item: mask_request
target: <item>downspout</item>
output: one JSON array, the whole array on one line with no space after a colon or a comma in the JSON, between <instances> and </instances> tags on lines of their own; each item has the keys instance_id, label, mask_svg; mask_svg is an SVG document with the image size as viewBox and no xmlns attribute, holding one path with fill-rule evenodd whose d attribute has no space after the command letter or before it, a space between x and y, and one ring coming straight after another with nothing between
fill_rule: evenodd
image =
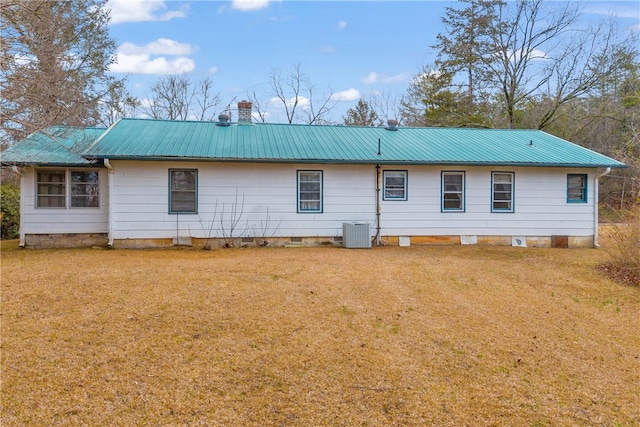
<instances>
[{"instance_id":1,"label":"downspout","mask_svg":"<svg viewBox=\"0 0 640 427\"><path fill-rule=\"evenodd\" d=\"M381 183L380 166L378 163L376 166L376 245L379 246L381 245L381 210L380 201Z\"/></svg>"},{"instance_id":2,"label":"downspout","mask_svg":"<svg viewBox=\"0 0 640 427\"><path fill-rule=\"evenodd\" d=\"M19 247L23 248L26 244L26 235L24 229L24 208L23 204L26 199L25 190L26 186L25 183L25 176L20 171L17 166L13 166L11 170L20 177L20 201L19 224Z\"/></svg>"},{"instance_id":3,"label":"downspout","mask_svg":"<svg viewBox=\"0 0 640 427\"><path fill-rule=\"evenodd\" d=\"M112 247L114 242L113 231L113 197L112 199L113 184L114 170L112 166L109 161L106 157L103 161L105 166L108 170L108 216L108 247Z\"/></svg>"},{"instance_id":4,"label":"downspout","mask_svg":"<svg viewBox=\"0 0 640 427\"><path fill-rule=\"evenodd\" d=\"M594 178L594 248L600 248L599 241L598 243L599 237L598 229L599 227L598 207L599 201L599 179L604 176L608 175L611 171L611 167L607 167L607 169L602 174L598 175Z\"/></svg>"}]
</instances>

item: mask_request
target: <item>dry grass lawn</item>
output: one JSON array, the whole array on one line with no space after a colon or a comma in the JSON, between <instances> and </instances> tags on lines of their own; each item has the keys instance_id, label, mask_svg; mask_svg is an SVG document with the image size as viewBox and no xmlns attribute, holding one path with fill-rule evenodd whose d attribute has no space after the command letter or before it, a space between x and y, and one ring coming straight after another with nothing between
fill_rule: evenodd
<instances>
[{"instance_id":1,"label":"dry grass lawn","mask_svg":"<svg viewBox=\"0 0 640 427\"><path fill-rule=\"evenodd\" d=\"M14 250L5 243L2 251L1 402L2 426L98 425L125 426L634 426L640 425L640 288L619 285L602 276L594 267L608 257L604 250L485 247L392 247L357 250L334 248L278 248L203 250Z\"/></svg>"}]
</instances>

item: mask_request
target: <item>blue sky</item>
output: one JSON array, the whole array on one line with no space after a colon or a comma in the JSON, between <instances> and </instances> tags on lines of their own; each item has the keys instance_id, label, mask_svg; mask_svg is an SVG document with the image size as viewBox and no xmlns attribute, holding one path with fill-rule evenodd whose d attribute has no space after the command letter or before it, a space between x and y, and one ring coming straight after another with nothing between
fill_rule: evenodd
<instances>
[{"instance_id":1,"label":"blue sky","mask_svg":"<svg viewBox=\"0 0 640 427\"><path fill-rule=\"evenodd\" d=\"M321 1L286 0L182 1L109 0L107 7L112 11L111 34L118 44L117 63L110 70L119 77L127 75L129 91L142 100L150 96L150 85L163 75L187 73L194 81L210 76L221 99L221 108L235 99L234 104L254 91L266 106L272 96L269 86L269 75L276 69L287 75L297 63L314 86L314 96L319 98L332 93L338 105L328 118L334 122L341 122L344 112L355 105L359 98L369 99L372 93L381 93L389 97L399 97L404 93L411 78L421 67L434 61L436 53L430 46L436 43L436 35L443 30L440 20L447 6L456 5L453 1ZM623 1L585 1L585 19L592 20L615 14L624 31L640 31L640 0ZM269 103L269 121L276 122L285 120L280 105ZM559 2L549 1L550 8Z\"/></svg>"}]
</instances>

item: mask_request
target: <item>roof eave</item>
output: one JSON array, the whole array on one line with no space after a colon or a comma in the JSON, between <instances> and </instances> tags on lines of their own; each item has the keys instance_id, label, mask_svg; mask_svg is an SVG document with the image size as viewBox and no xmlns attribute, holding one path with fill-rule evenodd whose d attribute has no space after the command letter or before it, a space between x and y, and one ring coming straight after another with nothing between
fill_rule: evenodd
<instances>
[{"instance_id":1,"label":"roof eave","mask_svg":"<svg viewBox=\"0 0 640 427\"><path fill-rule=\"evenodd\" d=\"M577 168L627 168L628 166L622 163L600 164L565 163L507 162L473 162L449 160L402 160L381 158L377 159L323 159L309 158L305 159L295 158L243 158L221 157L189 157L167 156L153 156L91 155L82 155L86 160L97 161L105 159L114 160L157 161L215 162L248 163L282 163L323 164L360 164L373 165L378 164L403 165L482 166L527 167L554 167Z\"/></svg>"},{"instance_id":2,"label":"roof eave","mask_svg":"<svg viewBox=\"0 0 640 427\"><path fill-rule=\"evenodd\" d=\"M0 166L5 167L11 167L15 166L20 167L72 167L76 168L87 167L105 167L99 163L84 162L80 163L58 162L17 162L6 162L2 161L4 162L0 162Z\"/></svg>"}]
</instances>

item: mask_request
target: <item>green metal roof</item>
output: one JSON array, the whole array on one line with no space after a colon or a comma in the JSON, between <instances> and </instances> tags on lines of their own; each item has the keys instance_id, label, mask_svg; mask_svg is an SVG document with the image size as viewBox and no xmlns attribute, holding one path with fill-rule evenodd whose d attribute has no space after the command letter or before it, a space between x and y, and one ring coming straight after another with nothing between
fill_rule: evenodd
<instances>
[{"instance_id":1,"label":"green metal roof","mask_svg":"<svg viewBox=\"0 0 640 427\"><path fill-rule=\"evenodd\" d=\"M139 119L123 119L106 131L98 129L77 130L81 142L73 142L74 138L55 138L31 136L3 153L2 163L45 164L85 164L90 160L110 159L175 160L312 163L482 165L589 167L626 167L623 163L541 131L535 130L422 128L400 128L394 131L379 127L326 126L281 124L232 124L226 127L213 122L174 121ZM96 142L88 147L87 142L93 138Z\"/></svg>"},{"instance_id":2,"label":"green metal roof","mask_svg":"<svg viewBox=\"0 0 640 427\"><path fill-rule=\"evenodd\" d=\"M380 127L327 126L280 124L234 124L222 126L212 122L169 121L134 119L122 119L85 152L88 158L133 159L176 159L276 162L395 164L451 164L592 167L626 167L623 163L541 131L533 130L427 128L399 128L393 131Z\"/></svg>"},{"instance_id":3,"label":"green metal roof","mask_svg":"<svg viewBox=\"0 0 640 427\"><path fill-rule=\"evenodd\" d=\"M60 166L86 166L92 163L81 155L93 142L105 132L106 128L84 128L59 126L47 128L43 131L31 135L0 153L0 158L2 165L37 165Z\"/></svg>"}]
</instances>

